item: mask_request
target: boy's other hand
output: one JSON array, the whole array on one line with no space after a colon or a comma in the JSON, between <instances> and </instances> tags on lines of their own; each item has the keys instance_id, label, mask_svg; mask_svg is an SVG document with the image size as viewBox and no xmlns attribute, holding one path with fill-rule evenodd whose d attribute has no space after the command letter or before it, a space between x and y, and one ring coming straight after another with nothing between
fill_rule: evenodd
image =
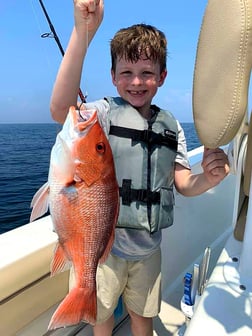
<instances>
[{"instance_id":1,"label":"boy's other hand","mask_svg":"<svg viewBox=\"0 0 252 336\"><path fill-rule=\"evenodd\" d=\"M219 148L213 149L204 148L204 150L203 159L201 164L204 172L205 177L206 177L210 184L215 185L216 185L224 179L228 174L230 170L228 158L224 151L223 150Z\"/></svg>"}]
</instances>

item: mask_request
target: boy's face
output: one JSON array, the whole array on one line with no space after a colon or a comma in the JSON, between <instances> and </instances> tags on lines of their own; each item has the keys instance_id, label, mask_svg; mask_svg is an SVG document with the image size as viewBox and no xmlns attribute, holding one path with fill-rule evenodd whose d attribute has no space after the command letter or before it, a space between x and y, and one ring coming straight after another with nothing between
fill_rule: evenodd
<instances>
[{"instance_id":1,"label":"boy's face","mask_svg":"<svg viewBox=\"0 0 252 336\"><path fill-rule=\"evenodd\" d=\"M119 94L122 98L128 102L138 110L141 114L146 115L146 113L149 113L150 105L159 87L163 84L167 74L167 70L160 73L160 65L148 59L142 57L141 59L134 63L127 61L123 58L117 61L116 66L116 70L111 72L113 84L115 85Z\"/></svg>"}]
</instances>

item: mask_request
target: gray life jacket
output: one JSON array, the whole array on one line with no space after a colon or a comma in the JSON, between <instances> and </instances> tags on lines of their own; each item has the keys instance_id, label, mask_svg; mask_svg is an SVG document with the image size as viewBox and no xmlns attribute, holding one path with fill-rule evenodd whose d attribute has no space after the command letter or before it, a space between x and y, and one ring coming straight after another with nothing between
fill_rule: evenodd
<instances>
[{"instance_id":1,"label":"gray life jacket","mask_svg":"<svg viewBox=\"0 0 252 336\"><path fill-rule=\"evenodd\" d=\"M173 221L173 215L174 197L173 193L174 171L175 159L177 151L177 141L178 135L177 122L171 113L160 109L154 105L150 106L155 115L149 121L142 117L138 111L120 97L115 98L107 97L106 98L110 105L110 123L109 140L113 153L117 178L120 192L120 209L117 227L125 228L144 229L152 233L172 225Z\"/></svg>"}]
</instances>

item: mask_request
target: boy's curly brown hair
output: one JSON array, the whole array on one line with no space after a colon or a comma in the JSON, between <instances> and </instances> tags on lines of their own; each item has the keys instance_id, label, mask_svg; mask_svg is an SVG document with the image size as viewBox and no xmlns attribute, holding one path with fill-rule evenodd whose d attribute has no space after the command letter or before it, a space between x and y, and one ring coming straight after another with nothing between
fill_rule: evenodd
<instances>
[{"instance_id":1,"label":"boy's curly brown hair","mask_svg":"<svg viewBox=\"0 0 252 336\"><path fill-rule=\"evenodd\" d=\"M145 24L138 24L125 28L121 29L117 32L113 38L110 43L111 59L111 67L114 72L116 68L116 62L122 58L133 63L138 61L142 57L144 57L160 64L160 71L162 72L166 70L167 46L167 41L164 33L153 26Z\"/></svg>"}]
</instances>

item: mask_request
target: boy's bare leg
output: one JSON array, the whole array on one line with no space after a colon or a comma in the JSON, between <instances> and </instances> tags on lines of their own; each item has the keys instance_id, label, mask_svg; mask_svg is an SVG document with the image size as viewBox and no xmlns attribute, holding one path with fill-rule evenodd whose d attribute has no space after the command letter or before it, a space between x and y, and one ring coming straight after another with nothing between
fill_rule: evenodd
<instances>
[{"instance_id":1,"label":"boy's bare leg","mask_svg":"<svg viewBox=\"0 0 252 336\"><path fill-rule=\"evenodd\" d=\"M112 315L108 320L100 324L98 324L93 327L93 335L96 336L111 336L112 334L113 329L114 325L114 316Z\"/></svg>"},{"instance_id":2,"label":"boy's bare leg","mask_svg":"<svg viewBox=\"0 0 252 336\"><path fill-rule=\"evenodd\" d=\"M129 314L131 318L131 326L132 336L153 336L153 322L152 318L143 317L133 312L128 309ZM114 316L112 315L108 320L103 323L97 325L93 327L93 335L96 336L111 336L112 334L113 329L114 325Z\"/></svg>"},{"instance_id":3,"label":"boy's bare leg","mask_svg":"<svg viewBox=\"0 0 252 336\"><path fill-rule=\"evenodd\" d=\"M152 318L144 317L139 315L128 309L129 314L131 318L131 326L132 336L153 336L153 322Z\"/></svg>"}]
</instances>

